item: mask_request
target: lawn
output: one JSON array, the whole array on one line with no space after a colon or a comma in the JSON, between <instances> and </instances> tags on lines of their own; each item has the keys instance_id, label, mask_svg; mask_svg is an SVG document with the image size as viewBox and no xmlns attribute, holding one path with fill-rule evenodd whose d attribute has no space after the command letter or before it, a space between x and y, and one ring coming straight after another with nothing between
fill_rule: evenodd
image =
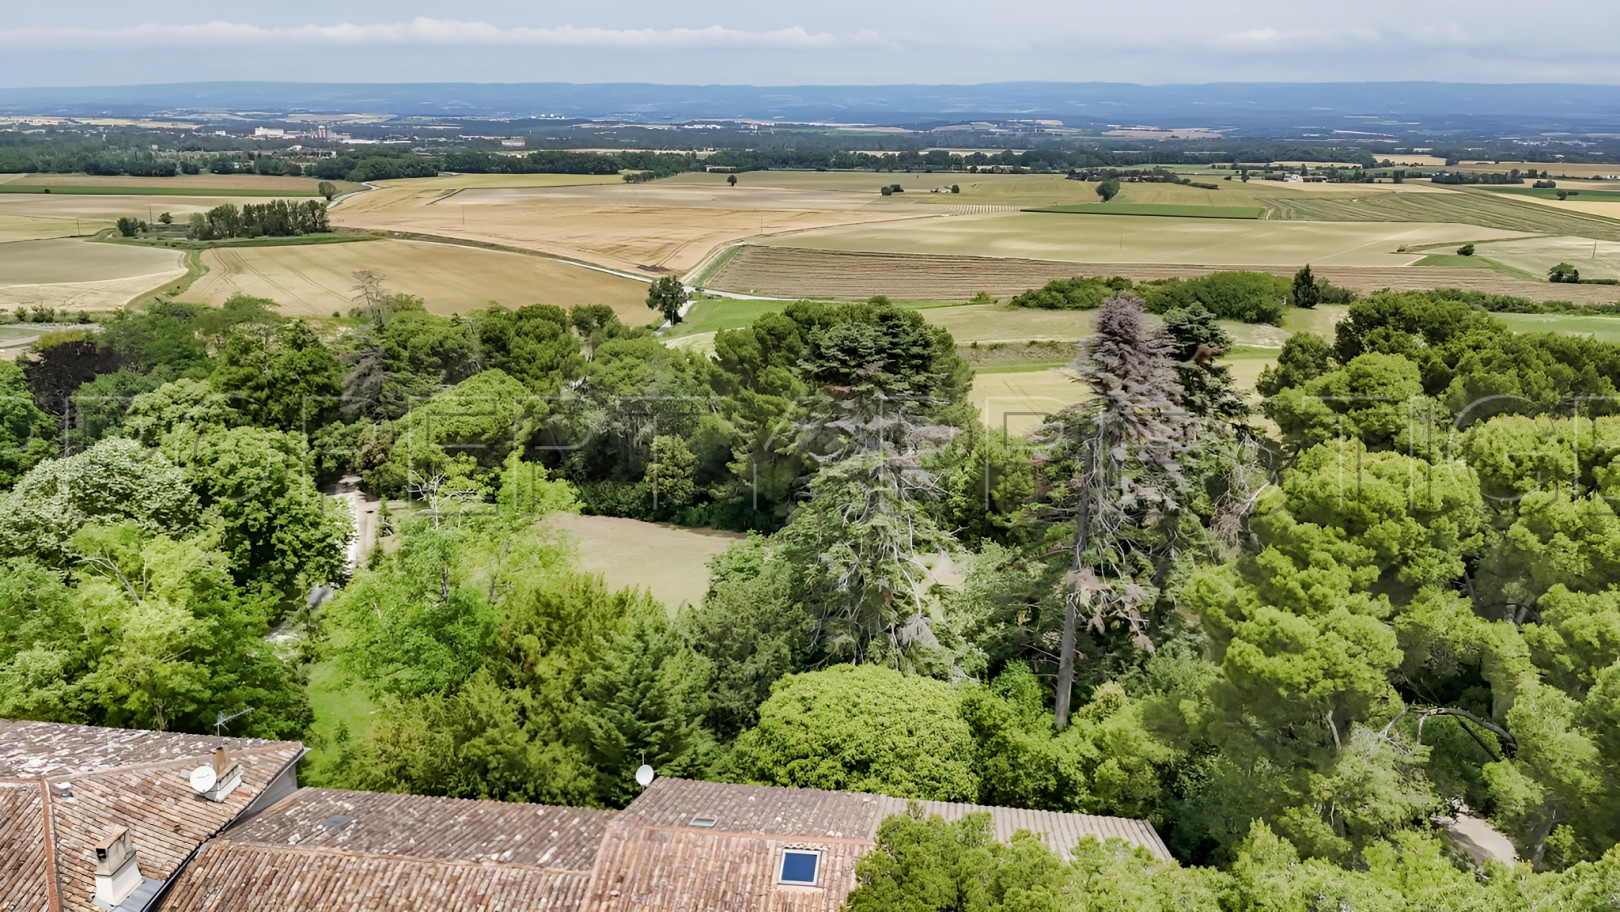
<instances>
[{"instance_id":1,"label":"lawn","mask_svg":"<svg viewBox=\"0 0 1620 912\"><path fill-rule=\"evenodd\" d=\"M1142 204L1108 202L1045 207L1025 209L1024 212L1106 215L1229 219L1260 219L1266 212L1264 207L1199 205Z\"/></svg>"},{"instance_id":2,"label":"lawn","mask_svg":"<svg viewBox=\"0 0 1620 912\"><path fill-rule=\"evenodd\" d=\"M313 782L320 782L326 766L336 754L340 730L346 730L351 739L362 738L370 726L377 707L358 684L344 681L331 659L310 665L307 692L314 715L309 742L311 753L305 765Z\"/></svg>"}]
</instances>

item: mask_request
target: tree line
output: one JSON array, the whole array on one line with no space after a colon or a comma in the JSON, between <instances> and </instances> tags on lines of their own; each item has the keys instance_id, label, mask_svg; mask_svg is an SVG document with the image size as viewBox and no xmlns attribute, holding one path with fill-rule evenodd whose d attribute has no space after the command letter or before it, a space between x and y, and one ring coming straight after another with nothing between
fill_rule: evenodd
<instances>
[{"instance_id":1,"label":"tree line","mask_svg":"<svg viewBox=\"0 0 1620 912\"><path fill-rule=\"evenodd\" d=\"M1603 909L1617 859L1620 782L1620 523L1610 505L1620 346L1583 337L1511 333L1469 294L1379 292L1354 301L1329 338L1296 333L1260 380L1257 414L1222 361L1231 340L1214 308L1218 284L1150 305L1139 287L1103 287L1074 367L1084 394L1024 437L985 427L969 397L972 375L950 334L894 304L796 302L715 337L712 354L673 348L604 307L493 306L448 318L362 274L350 316L317 324L281 319L270 302L237 297L220 310L163 302L86 331L45 337L20 364L0 364L0 486L0 715L204 731L216 712L253 705L248 734L308 736L308 665L321 660L377 703L371 727L327 738L310 778L337 786L617 807L634 797L632 772L642 761L672 775L1148 818L1179 861L1090 845L1066 862L1028 840L993 843L979 821L890 820L863 868L851 908L1256 908L1527 909L1540 902ZM711 563L707 592L676 610L587 574L546 517L573 510L754 530ZM389 545L352 570L341 563L347 521L313 487L347 472L389 499ZM1453 860L1434 819L1479 814L1514 842L1523 864L1477 868ZM319 583L341 584L332 602L312 607L303 595ZM283 622L299 636L273 649L263 636Z\"/></svg>"}]
</instances>

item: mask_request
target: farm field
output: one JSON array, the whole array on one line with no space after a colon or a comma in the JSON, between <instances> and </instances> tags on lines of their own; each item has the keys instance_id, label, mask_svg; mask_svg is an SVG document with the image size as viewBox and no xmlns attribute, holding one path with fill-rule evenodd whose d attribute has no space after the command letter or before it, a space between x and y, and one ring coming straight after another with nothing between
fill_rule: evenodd
<instances>
[{"instance_id":1,"label":"farm field","mask_svg":"<svg viewBox=\"0 0 1620 912\"><path fill-rule=\"evenodd\" d=\"M1004 299L1057 277L1125 275L1137 280L1205 275L1217 268L1254 268L1285 276L1293 274L1298 265L1251 264L1221 267L1109 262L1076 263L1067 261L956 255L878 253L780 247L744 246L706 282L714 289L788 297L863 299L879 292L897 300L967 300L980 291ZM1620 299L1620 289L1605 286L1559 285L1504 276L1485 268L1381 268L1312 266L1320 278L1362 292L1389 288L1411 290L1451 287L1517 295L1536 300L1569 300L1581 303L1609 303Z\"/></svg>"},{"instance_id":2,"label":"farm field","mask_svg":"<svg viewBox=\"0 0 1620 912\"><path fill-rule=\"evenodd\" d=\"M461 238L514 247L649 275L690 270L721 245L740 239L823 227L948 214L872 195L762 187L665 183L551 187L455 186L408 181L348 198L331 213L334 224L350 227Z\"/></svg>"},{"instance_id":3,"label":"farm field","mask_svg":"<svg viewBox=\"0 0 1620 912\"><path fill-rule=\"evenodd\" d=\"M1591 202L1620 202L1620 191L1608 188L1604 182L1583 182L1561 181L1557 188L1536 188L1532 186L1518 187L1480 187L1486 192L1519 198L1560 201L1558 195L1560 191L1579 194L1568 198L1568 202L1586 201Z\"/></svg>"},{"instance_id":4,"label":"farm field","mask_svg":"<svg viewBox=\"0 0 1620 912\"><path fill-rule=\"evenodd\" d=\"M1608 315L1522 314L1499 313L1492 315L1516 332L1551 332L1587 336L1601 342L1620 342L1620 316Z\"/></svg>"},{"instance_id":5,"label":"farm field","mask_svg":"<svg viewBox=\"0 0 1620 912\"><path fill-rule=\"evenodd\" d=\"M320 181L314 178L254 175L218 175L214 174L180 175L168 178L157 177L105 176L77 174L36 174L0 174L0 192L19 192L12 189L20 186L51 187L53 192L122 194L137 193L189 195L195 192L203 194L213 191L235 191L267 194L273 196L317 196ZM341 193L361 189L361 185L344 181L334 181Z\"/></svg>"},{"instance_id":6,"label":"farm field","mask_svg":"<svg viewBox=\"0 0 1620 912\"><path fill-rule=\"evenodd\" d=\"M1543 279L1552 266L1566 261L1575 266L1584 278L1620 278L1620 241L1597 241L1583 237L1541 237L1478 244L1476 256L1486 257ZM1620 288L1610 288L1612 299L1620 300Z\"/></svg>"},{"instance_id":7,"label":"farm field","mask_svg":"<svg viewBox=\"0 0 1620 912\"><path fill-rule=\"evenodd\" d=\"M1022 212L1003 215L961 217L851 226L799 232L788 238L767 239L759 243L830 250L1010 257L1092 263L1189 264L1228 266L1249 264L1359 266L1408 266L1420 256L1394 252L1400 247L1520 237L1523 232L1441 223L1293 222L1113 216L1070 218ZM1539 207L1507 203L1535 214Z\"/></svg>"},{"instance_id":8,"label":"farm field","mask_svg":"<svg viewBox=\"0 0 1620 912\"><path fill-rule=\"evenodd\" d=\"M40 305L75 311L113 309L185 273L179 251L134 246L94 243L82 240L60 239L0 243L0 308Z\"/></svg>"},{"instance_id":9,"label":"farm field","mask_svg":"<svg viewBox=\"0 0 1620 912\"><path fill-rule=\"evenodd\" d=\"M377 187L387 190L408 187L414 189L441 190L453 190L483 188L541 188L582 185L613 184L622 184L622 178L619 174L599 175L584 175L540 173L536 174L457 174L438 177L383 181L377 183ZM355 189L362 189L357 185L347 185Z\"/></svg>"},{"instance_id":10,"label":"farm field","mask_svg":"<svg viewBox=\"0 0 1620 912\"><path fill-rule=\"evenodd\" d=\"M127 216L152 221L161 213L168 212L178 221L183 222L191 213L204 211L223 204L241 205L245 200L239 196L183 195L155 195L0 193L0 242L90 235L113 226L117 218ZM279 193L273 198L291 198Z\"/></svg>"},{"instance_id":11,"label":"farm field","mask_svg":"<svg viewBox=\"0 0 1620 912\"><path fill-rule=\"evenodd\" d=\"M396 240L380 240L328 245L216 248L201 254L208 273L194 283L183 299L217 305L237 293L270 298L281 304L283 314L322 316L347 312L354 302L355 271L368 270L381 275L387 290L423 297L432 312L443 314L463 313L496 302L512 308L542 302L566 307L578 304L608 304L630 325L645 325L651 316L645 305L646 285L640 282L538 256L442 243Z\"/></svg>"},{"instance_id":12,"label":"farm field","mask_svg":"<svg viewBox=\"0 0 1620 912\"><path fill-rule=\"evenodd\" d=\"M746 536L736 533L652 523L632 519L559 513L553 518L557 528L578 541L581 566L588 572L601 574L610 588L640 588L649 592L672 612L683 603L698 604L707 590L709 578L708 560L728 549L733 542Z\"/></svg>"},{"instance_id":13,"label":"farm field","mask_svg":"<svg viewBox=\"0 0 1620 912\"><path fill-rule=\"evenodd\" d=\"M1504 173L1517 169L1523 171L1532 169L1549 171L1556 175L1567 175L1571 177L1598 177L1620 173L1620 165L1610 164L1572 164L1537 162L1489 162L1473 161L1460 163L1455 170Z\"/></svg>"},{"instance_id":14,"label":"farm field","mask_svg":"<svg viewBox=\"0 0 1620 912\"><path fill-rule=\"evenodd\" d=\"M1589 213L1559 211L1540 205L1534 200L1522 200L1484 191L1455 191L1420 194L1377 191L1351 197L1274 197L1263 200L1270 210L1269 220L1356 223L1448 223L1522 233L1579 235L1620 241L1620 221L1593 216Z\"/></svg>"},{"instance_id":15,"label":"farm field","mask_svg":"<svg viewBox=\"0 0 1620 912\"><path fill-rule=\"evenodd\" d=\"M1023 210L1027 212L1055 214L1076 214L1235 219L1259 219L1268 211L1263 207L1123 203L1111 202L1042 207Z\"/></svg>"}]
</instances>

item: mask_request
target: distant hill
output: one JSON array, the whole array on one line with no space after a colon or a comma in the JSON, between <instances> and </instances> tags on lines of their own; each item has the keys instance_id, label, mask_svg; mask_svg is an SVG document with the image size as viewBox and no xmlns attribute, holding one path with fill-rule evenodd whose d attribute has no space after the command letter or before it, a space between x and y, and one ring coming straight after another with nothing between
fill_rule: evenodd
<instances>
[{"instance_id":1,"label":"distant hill","mask_svg":"<svg viewBox=\"0 0 1620 912\"><path fill-rule=\"evenodd\" d=\"M0 96L0 114L133 115L183 111L358 112L441 117L521 117L545 114L655 122L721 118L912 125L981 119L1054 118L1071 125L1124 124L1226 128L1240 132L1287 133L1354 131L1402 135L1421 122L1424 132L1523 129L1528 135L1549 132L1620 132L1620 92L1609 86L1541 84L1498 85L1414 82L1305 84L1257 83L1146 86L1129 84L1016 82L965 86L923 85L855 86L684 86L647 84L483 83L371 84L212 82L138 86L6 89Z\"/></svg>"}]
</instances>

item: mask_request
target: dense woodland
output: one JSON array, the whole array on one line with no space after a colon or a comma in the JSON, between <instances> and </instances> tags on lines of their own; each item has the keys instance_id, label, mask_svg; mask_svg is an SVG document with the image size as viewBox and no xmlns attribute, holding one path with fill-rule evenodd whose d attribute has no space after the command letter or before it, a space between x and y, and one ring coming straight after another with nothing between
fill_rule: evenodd
<instances>
[{"instance_id":1,"label":"dense woodland","mask_svg":"<svg viewBox=\"0 0 1620 912\"><path fill-rule=\"evenodd\" d=\"M975 132L954 137L976 150L962 155L938 147L938 134L862 134L804 127L776 135L745 131L703 131L701 144L683 146L679 134L649 130L658 145L642 152L634 148L647 140L615 133L610 141L587 129L528 136L526 153L514 154L492 147L488 137L459 136L456 126L486 132L495 126L472 120L428 128L410 123L347 128L370 134L367 146L304 138L268 140L134 127L34 132L0 129L0 173L84 173L107 176L174 177L201 173L315 177L324 180L368 181L433 176L441 172L614 174L621 172L662 177L719 166L741 172L778 169L895 172L982 172L1059 173L1140 169L1171 165L1225 166L1236 172L1263 171L1273 162L1334 163L1335 167L1310 166L1311 173L1341 181L1366 181L1387 174L1401 154L1392 142L1342 143L1239 138L1156 142L1145 149L1140 141L1087 137L1014 137ZM1452 164L1462 159L1547 161L1551 175L1567 164L1620 162L1620 142L1599 136L1543 149L1488 140L1435 146L1430 153ZM1471 183L1494 179L1439 170L1440 182ZM569 149L600 147L606 142L626 148L611 154ZM1408 169L1405 177L1424 176L1430 172ZM501 131L522 128L503 121ZM995 149L1010 140L1019 148Z\"/></svg>"},{"instance_id":2,"label":"dense woodland","mask_svg":"<svg viewBox=\"0 0 1620 912\"><path fill-rule=\"evenodd\" d=\"M1257 408L1235 386L1218 353L1230 344L1217 317L1274 318L1228 304L1253 277L1201 283L1057 283L1049 292L1095 327L1075 364L1092 396L1019 439L986 429L967 398L972 375L948 333L891 304L796 303L716 337L712 356L670 347L602 307L496 306L447 319L367 278L351 316L318 324L283 319L270 302L237 297L220 310L164 302L120 314L99 330L56 333L0 378L0 716L207 732L216 714L251 707L237 733L308 738L310 663L326 662L380 705L372 728L328 738L310 775L321 784L507 800L622 807L642 761L665 774L1149 818L1180 861L1163 863L1116 845L1084 848L1067 864L1033 841L993 842L981 821L891 820L863 867L851 909L1616 909L1620 900L1620 528L1612 497L1620 480L1620 347L1574 336L1512 334L1468 294L1384 292L1354 301L1332 340L1297 334L1262 378ZM753 532L713 562L707 595L679 611L586 574L547 515L577 510ZM350 575L343 564L349 517L316 487L349 472L395 503L384 545ZM1474 867L1442 838L1433 819L1466 811L1485 817L1515 843L1522 865ZM305 595L325 582L342 586L324 606ZM965 577L957 586L934 577L947 558ZM1297 305L1317 301L1296 282L1285 290Z\"/></svg>"}]
</instances>

